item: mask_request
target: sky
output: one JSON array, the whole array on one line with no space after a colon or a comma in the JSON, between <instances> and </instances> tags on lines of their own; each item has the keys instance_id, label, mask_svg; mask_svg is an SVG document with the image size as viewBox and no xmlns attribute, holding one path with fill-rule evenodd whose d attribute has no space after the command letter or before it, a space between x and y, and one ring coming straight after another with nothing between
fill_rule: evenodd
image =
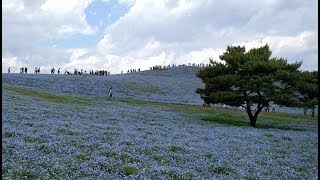
<instances>
[{"instance_id":1,"label":"sky","mask_svg":"<svg viewBox=\"0 0 320 180\"><path fill-rule=\"evenodd\" d=\"M33 72L35 67L41 67L41 73L50 73L51 68L66 70L73 72L75 68L79 70L107 70L114 74L125 72L129 69L137 69L146 70L155 65L164 65L196 63L209 64L209 58L220 62L219 55L223 54L228 46L245 46L247 51L268 44L272 53L272 57L285 58L290 63L302 61L301 70L313 71L318 69L318 0L227 0L223 1L217 0L2 0L2 71L7 72L9 66L12 73L19 73L20 67L26 67Z\"/></svg>"}]
</instances>

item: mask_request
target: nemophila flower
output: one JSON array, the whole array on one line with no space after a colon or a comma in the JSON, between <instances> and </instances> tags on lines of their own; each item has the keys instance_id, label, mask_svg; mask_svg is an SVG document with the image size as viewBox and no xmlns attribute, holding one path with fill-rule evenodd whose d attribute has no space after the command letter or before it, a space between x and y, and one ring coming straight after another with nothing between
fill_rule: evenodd
<instances>
[{"instance_id":1,"label":"nemophila flower","mask_svg":"<svg viewBox=\"0 0 320 180\"><path fill-rule=\"evenodd\" d=\"M182 72L168 72L167 77L158 76L144 72L121 76L96 77L60 76L43 75L39 76L12 74L3 78L5 84L13 84L36 88L27 94L7 90L3 91L3 121L2 125L3 159L3 177L13 178L13 174L48 177L71 179L91 178L132 179L167 179L171 178L194 179L220 179L251 178L273 179L279 177L290 179L317 179L317 148L318 141L316 128L303 124L304 131L276 129L255 129L248 127L238 127L204 122L187 113L157 104L138 104L136 100L158 102L196 104L200 104L201 100L192 89L202 83L192 75L185 78L177 75ZM46 97L36 94L42 91L51 92L58 96L70 99L59 104L60 98L55 96ZM102 87L108 87L113 84L114 95L113 99L107 99ZM76 98L83 99L84 103L72 99L73 94ZM194 85L186 84L187 79L192 81Z\"/></svg>"}]
</instances>

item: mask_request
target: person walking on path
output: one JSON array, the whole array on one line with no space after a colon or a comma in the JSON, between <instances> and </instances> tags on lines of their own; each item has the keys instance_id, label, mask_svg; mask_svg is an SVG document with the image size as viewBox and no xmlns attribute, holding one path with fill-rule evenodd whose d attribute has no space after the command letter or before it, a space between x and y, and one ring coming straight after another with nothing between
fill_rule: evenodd
<instances>
[{"instance_id":1,"label":"person walking on path","mask_svg":"<svg viewBox=\"0 0 320 180\"><path fill-rule=\"evenodd\" d=\"M112 97L112 87L110 87L108 93L109 97Z\"/></svg>"}]
</instances>

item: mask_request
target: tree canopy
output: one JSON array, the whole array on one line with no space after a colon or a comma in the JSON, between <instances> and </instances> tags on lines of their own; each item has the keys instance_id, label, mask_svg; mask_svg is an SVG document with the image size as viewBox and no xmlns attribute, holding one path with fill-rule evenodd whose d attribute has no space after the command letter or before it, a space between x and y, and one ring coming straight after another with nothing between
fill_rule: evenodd
<instances>
[{"instance_id":1,"label":"tree canopy","mask_svg":"<svg viewBox=\"0 0 320 180\"><path fill-rule=\"evenodd\" d=\"M318 71L313 71L311 72L307 71L305 71L300 74L296 89L299 93L298 94L298 98L300 102L300 107L303 107L307 109L311 109L312 111L312 117L314 114L314 110L315 108L318 104Z\"/></svg>"},{"instance_id":2,"label":"tree canopy","mask_svg":"<svg viewBox=\"0 0 320 180\"><path fill-rule=\"evenodd\" d=\"M204 89L198 88L196 91L207 104L213 103L211 104L223 103L232 106L241 106L245 108L250 120L250 125L255 127L257 118L259 114L264 107L268 106L271 101L281 105L296 106L299 100L295 94L300 72L298 69L301 66L302 62L296 62L292 64L287 63L287 60L282 58L271 58L271 52L267 44L259 48L252 49L246 52L245 47L237 46L228 46L226 51L220 56L221 62L210 60L210 66L199 71L197 75L206 84ZM252 105L254 102L257 106L256 111L252 111Z\"/></svg>"}]
</instances>

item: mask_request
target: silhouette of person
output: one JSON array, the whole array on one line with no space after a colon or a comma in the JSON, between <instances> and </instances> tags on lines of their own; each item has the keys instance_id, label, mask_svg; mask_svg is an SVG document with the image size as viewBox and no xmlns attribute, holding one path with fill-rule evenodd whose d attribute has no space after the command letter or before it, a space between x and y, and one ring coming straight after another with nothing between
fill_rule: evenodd
<instances>
[{"instance_id":1,"label":"silhouette of person","mask_svg":"<svg viewBox=\"0 0 320 180\"><path fill-rule=\"evenodd\" d=\"M108 93L110 98L111 96L112 98L112 87L110 87Z\"/></svg>"}]
</instances>

